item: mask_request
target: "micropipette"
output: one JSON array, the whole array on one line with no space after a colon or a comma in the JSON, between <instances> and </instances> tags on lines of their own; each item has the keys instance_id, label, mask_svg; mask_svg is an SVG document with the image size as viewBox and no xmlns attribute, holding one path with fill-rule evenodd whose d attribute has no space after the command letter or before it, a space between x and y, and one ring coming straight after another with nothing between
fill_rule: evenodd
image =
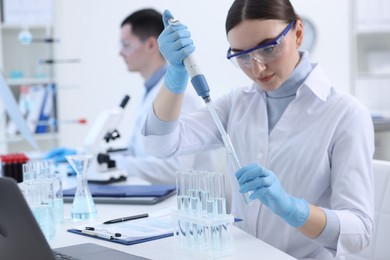
<instances>
[{"instance_id":1,"label":"micropipette","mask_svg":"<svg viewBox=\"0 0 390 260\"><path fill-rule=\"evenodd\" d=\"M236 171L241 168L238 158L231 141L229 136L226 132L218 116L210 96L210 90L208 84L204 75L202 74L193 54L193 53L185 58L183 62L188 73L191 79L191 82L197 93L203 99L206 104L215 123L221 135L227 154L230 158ZM254 202L249 197L252 193L251 191L244 194L243 193L244 199L247 205L250 205ZM173 18L169 19L169 24L176 25L180 24L180 21Z\"/></svg>"}]
</instances>

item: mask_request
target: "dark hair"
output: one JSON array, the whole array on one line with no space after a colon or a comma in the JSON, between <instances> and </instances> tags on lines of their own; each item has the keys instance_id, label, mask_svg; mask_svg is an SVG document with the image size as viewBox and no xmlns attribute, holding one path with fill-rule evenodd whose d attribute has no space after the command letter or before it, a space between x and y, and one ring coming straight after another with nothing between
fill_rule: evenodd
<instances>
[{"instance_id":1,"label":"dark hair","mask_svg":"<svg viewBox=\"0 0 390 260\"><path fill-rule=\"evenodd\" d=\"M121 24L121 28L127 24L132 25L132 32L136 35L142 40L144 40L151 36L155 36L157 38L164 29L164 25L162 19L162 14L154 9L141 9L131 14L126 18L125 18Z\"/></svg>"},{"instance_id":2,"label":"dark hair","mask_svg":"<svg viewBox=\"0 0 390 260\"><path fill-rule=\"evenodd\" d=\"M289 0L235 0L229 10L228 13L225 24L226 32L227 33L233 28L243 21L245 20L262 19L274 19L286 21L288 23L300 19L298 15L295 13L294 9Z\"/></svg>"}]
</instances>

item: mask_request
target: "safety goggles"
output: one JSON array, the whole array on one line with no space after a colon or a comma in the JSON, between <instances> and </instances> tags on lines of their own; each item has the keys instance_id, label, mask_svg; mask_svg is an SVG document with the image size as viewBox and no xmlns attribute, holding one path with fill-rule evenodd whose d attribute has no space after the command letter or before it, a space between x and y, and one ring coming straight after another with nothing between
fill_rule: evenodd
<instances>
[{"instance_id":1,"label":"safety goggles","mask_svg":"<svg viewBox=\"0 0 390 260\"><path fill-rule=\"evenodd\" d=\"M130 54L137 50L142 44L144 42L136 42L132 43L128 41L122 40L120 42L120 50L129 55Z\"/></svg>"},{"instance_id":2,"label":"safety goggles","mask_svg":"<svg viewBox=\"0 0 390 260\"><path fill-rule=\"evenodd\" d=\"M269 63L275 60L280 57L283 53L283 46L282 41L287 34L296 22L294 20L286 27L278 37L273 40L259 45L253 48L237 52L236 52L229 48L227 52L227 57L236 67L241 68L246 68L250 69L252 66L252 59L260 63L265 64Z\"/></svg>"}]
</instances>

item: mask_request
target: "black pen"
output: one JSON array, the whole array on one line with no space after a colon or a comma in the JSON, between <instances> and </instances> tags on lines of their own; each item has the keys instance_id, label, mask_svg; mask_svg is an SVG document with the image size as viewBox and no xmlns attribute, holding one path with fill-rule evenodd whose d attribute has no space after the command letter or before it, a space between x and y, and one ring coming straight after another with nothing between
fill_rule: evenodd
<instances>
[{"instance_id":1,"label":"black pen","mask_svg":"<svg viewBox=\"0 0 390 260\"><path fill-rule=\"evenodd\" d=\"M127 221L133 220L141 218L145 218L149 216L146 212L145 214L143 214L131 216L120 218L109 220L105 222L102 223L104 224L111 224Z\"/></svg>"}]
</instances>

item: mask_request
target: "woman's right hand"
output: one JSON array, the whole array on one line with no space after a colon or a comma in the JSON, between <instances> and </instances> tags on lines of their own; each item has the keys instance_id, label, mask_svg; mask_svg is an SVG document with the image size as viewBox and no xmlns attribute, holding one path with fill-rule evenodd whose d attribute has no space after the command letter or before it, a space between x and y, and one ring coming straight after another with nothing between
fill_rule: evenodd
<instances>
[{"instance_id":1,"label":"woman's right hand","mask_svg":"<svg viewBox=\"0 0 390 260\"><path fill-rule=\"evenodd\" d=\"M169 24L169 20L174 18L173 17L169 10L165 10L163 14L163 21L165 28L158 38L158 42L160 51L168 63L168 68L165 77L165 84L170 91L176 94L184 93L188 82L189 77L185 67L183 61L188 55L194 52L195 48L192 40L190 37L191 35L186 26L182 24Z\"/></svg>"}]
</instances>

